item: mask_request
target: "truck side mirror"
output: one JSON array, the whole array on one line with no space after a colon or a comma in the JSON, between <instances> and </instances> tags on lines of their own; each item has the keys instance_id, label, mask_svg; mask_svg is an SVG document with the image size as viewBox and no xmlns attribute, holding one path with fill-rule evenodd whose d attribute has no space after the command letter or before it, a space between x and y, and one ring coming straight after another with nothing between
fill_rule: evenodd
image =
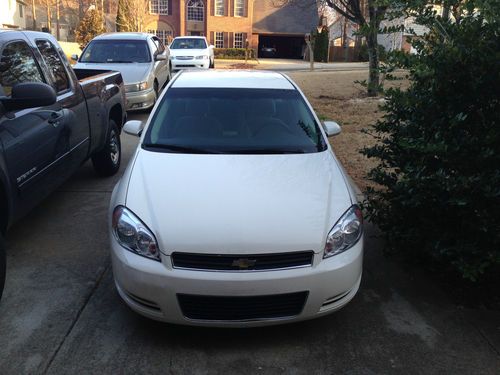
<instances>
[{"instance_id":1,"label":"truck side mirror","mask_svg":"<svg viewBox=\"0 0 500 375\"><path fill-rule=\"evenodd\" d=\"M71 60L76 61L78 61L79 56L76 54L72 54L71 56Z\"/></svg>"},{"instance_id":2,"label":"truck side mirror","mask_svg":"<svg viewBox=\"0 0 500 375\"><path fill-rule=\"evenodd\" d=\"M19 83L13 86L10 97L4 97L0 99L5 109L9 111L29 108L49 106L57 102L57 95L54 89L48 84L40 82L25 82L23 83Z\"/></svg>"}]
</instances>

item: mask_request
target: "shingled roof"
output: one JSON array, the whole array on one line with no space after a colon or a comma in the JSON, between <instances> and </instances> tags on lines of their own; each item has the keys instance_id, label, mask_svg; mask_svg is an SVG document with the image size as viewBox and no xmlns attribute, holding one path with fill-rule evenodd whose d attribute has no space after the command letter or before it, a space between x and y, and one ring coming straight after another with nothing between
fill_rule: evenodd
<instances>
[{"instance_id":1,"label":"shingled roof","mask_svg":"<svg viewBox=\"0 0 500 375\"><path fill-rule=\"evenodd\" d=\"M315 0L296 0L288 2L281 0L254 0L254 17L253 32L261 34L303 34L308 33L317 27L319 18L317 5Z\"/></svg>"}]
</instances>

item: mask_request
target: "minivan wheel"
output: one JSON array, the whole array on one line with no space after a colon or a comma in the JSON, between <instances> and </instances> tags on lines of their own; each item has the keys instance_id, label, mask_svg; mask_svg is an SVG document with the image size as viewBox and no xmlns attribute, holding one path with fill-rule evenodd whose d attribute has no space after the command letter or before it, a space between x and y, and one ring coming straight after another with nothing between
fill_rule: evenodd
<instances>
[{"instance_id":1,"label":"minivan wheel","mask_svg":"<svg viewBox=\"0 0 500 375\"><path fill-rule=\"evenodd\" d=\"M0 299L1 299L5 283L6 267L6 254L4 242L2 237L0 233Z\"/></svg>"},{"instance_id":2,"label":"minivan wheel","mask_svg":"<svg viewBox=\"0 0 500 375\"><path fill-rule=\"evenodd\" d=\"M115 122L110 119L109 122L109 129L105 147L99 152L92 156L92 163L97 174L104 177L114 175L119 170L121 157L121 146L119 130Z\"/></svg>"}]
</instances>

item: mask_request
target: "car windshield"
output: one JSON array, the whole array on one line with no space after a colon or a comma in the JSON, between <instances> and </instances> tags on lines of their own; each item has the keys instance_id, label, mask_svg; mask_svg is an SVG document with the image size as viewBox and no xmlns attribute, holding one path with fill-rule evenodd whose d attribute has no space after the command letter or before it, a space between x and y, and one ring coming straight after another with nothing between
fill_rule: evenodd
<instances>
[{"instance_id":1,"label":"car windshield","mask_svg":"<svg viewBox=\"0 0 500 375\"><path fill-rule=\"evenodd\" d=\"M154 114L142 144L143 148L152 151L179 153L224 154L281 154L312 153L326 150L326 144L318 125L301 95L295 90L266 89L210 88L169 88Z\"/></svg>"},{"instance_id":2,"label":"car windshield","mask_svg":"<svg viewBox=\"0 0 500 375\"><path fill-rule=\"evenodd\" d=\"M80 62L91 63L144 63L151 62L151 58L147 42L142 40L95 40L90 42L83 52Z\"/></svg>"},{"instance_id":3,"label":"car windshield","mask_svg":"<svg viewBox=\"0 0 500 375\"><path fill-rule=\"evenodd\" d=\"M175 38L170 46L170 49L203 49L207 48L207 46L205 40L200 38Z\"/></svg>"}]
</instances>

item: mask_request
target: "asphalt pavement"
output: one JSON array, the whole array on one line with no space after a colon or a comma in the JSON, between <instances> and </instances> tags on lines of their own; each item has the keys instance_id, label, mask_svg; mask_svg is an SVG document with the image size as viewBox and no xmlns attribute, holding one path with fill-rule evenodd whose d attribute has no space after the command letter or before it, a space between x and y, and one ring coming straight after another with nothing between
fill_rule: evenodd
<instances>
[{"instance_id":1,"label":"asphalt pavement","mask_svg":"<svg viewBox=\"0 0 500 375\"><path fill-rule=\"evenodd\" d=\"M320 319L289 325L252 329L219 329L176 326L151 321L136 314L122 303L114 287L109 255L106 214L112 189L121 174L137 143L137 138L122 134L123 158L121 172L115 177L104 179L96 177L89 162L85 164L74 177L12 228L7 235L8 262L6 290L0 305L0 374L140 374L392 374L500 374L500 317L498 312L465 309L452 303L446 294L418 273L408 273L382 256L380 240L372 238L373 228L367 227L366 253L362 286L354 300L341 311ZM147 115L131 116L144 119Z\"/></svg>"}]
</instances>

